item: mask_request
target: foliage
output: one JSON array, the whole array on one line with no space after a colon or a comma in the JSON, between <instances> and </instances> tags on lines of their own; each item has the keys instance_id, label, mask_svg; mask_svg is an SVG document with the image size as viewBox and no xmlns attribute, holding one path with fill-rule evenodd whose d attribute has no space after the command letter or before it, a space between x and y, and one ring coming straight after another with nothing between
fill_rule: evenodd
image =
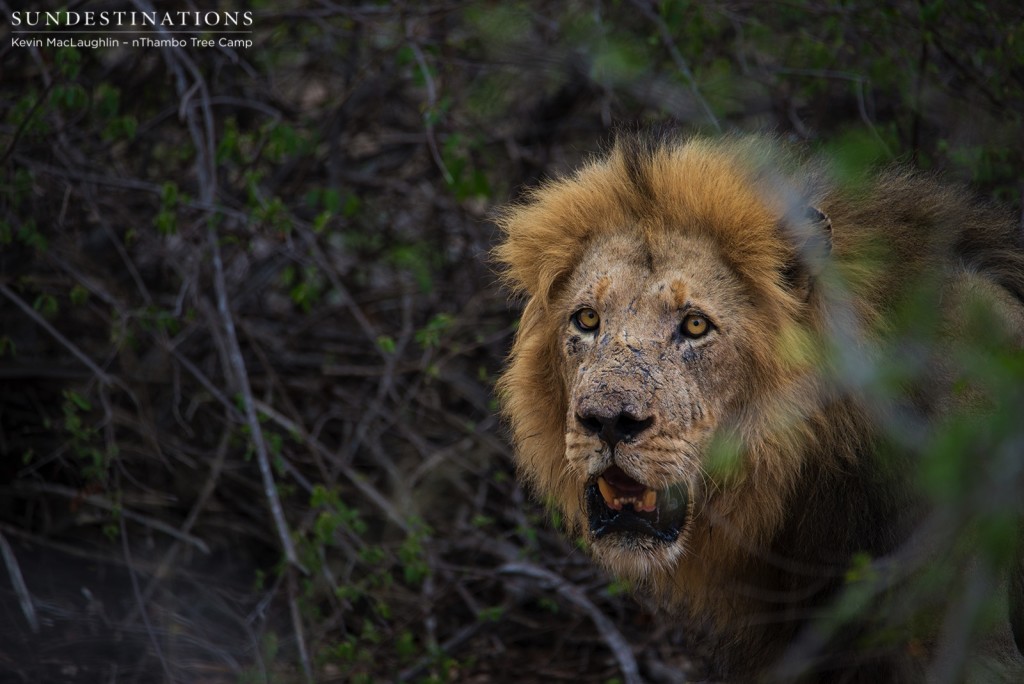
<instances>
[{"instance_id":1,"label":"foliage","mask_svg":"<svg viewBox=\"0 0 1024 684\"><path fill-rule=\"evenodd\" d=\"M692 633L646 621L623 587L599 575L516 486L490 394L515 324L486 258L494 236L486 212L533 182L578 163L619 125L670 123L705 132L768 129L826 151L849 179L870 165L898 160L941 171L1020 211L1023 26L1015 3L629 0L322 4L297 0L282 6L254 2L253 47L109 48L5 46L0 117L0 376L0 531L14 546L45 622L39 633L0 631L0 663L16 663L23 679L67 678L75 665L86 681L163 678L182 682L224 671L223 681L452 681L485 677L609 682L622 674L585 610L532 575L506 574L525 562L559 575L617 623L638 658L653 668L684 668L697 679L708 648ZM1010 409L944 425L921 450L923 486L959 528L976 530L993 565L1013 546L1008 509L1022 435ZM984 341L966 350L965 388L981 382L1002 406L1021 407L1021 357L1006 355ZM66 643L85 624L116 652L66 650L54 665L40 644ZM850 571L854 613L886 577L866 561ZM971 578L936 578L941 593ZM51 595L37 577L75 590Z\"/></svg>"}]
</instances>

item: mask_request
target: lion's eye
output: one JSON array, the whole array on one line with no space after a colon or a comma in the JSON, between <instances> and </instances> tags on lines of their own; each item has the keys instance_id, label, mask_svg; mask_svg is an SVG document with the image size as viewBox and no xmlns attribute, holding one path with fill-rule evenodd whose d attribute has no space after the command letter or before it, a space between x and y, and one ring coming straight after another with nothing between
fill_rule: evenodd
<instances>
[{"instance_id":1,"label":"lion's eye","mask_svg":"<svg viewBox=\"0 0 1024 684\"><path fill-rule=\"evenodd\" d=\"M707 318L699 314L689 314L684 319L681 325L681 331L683 335L691 339L697 339L702 337L710 331L711 325Z\"/></svg>"},{"instance_id":2,"label":"lion's eye","mask_svg":"<svg viewBox=\"0 0 1024 684\"><path fill-rule=\"evenodd\" d=\"M577 328L584 332L591 332L597 329L600 322L600 316L594 309L586 307L579 310L574 313L572 319Z\"/></svg>"}]
</instances>

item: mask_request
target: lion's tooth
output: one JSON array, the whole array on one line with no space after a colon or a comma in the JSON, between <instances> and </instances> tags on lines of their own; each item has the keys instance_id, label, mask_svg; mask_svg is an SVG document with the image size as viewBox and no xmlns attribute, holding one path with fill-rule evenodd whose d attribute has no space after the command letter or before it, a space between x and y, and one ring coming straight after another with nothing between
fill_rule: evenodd
<instances>
[{"instance_id":1,"label":"lion's tooth","mask_svg":"<svg viewBox=\"0 0 1024 684\"><path fill-rule=\"evenodd\" d=\"M643 496L642 502L640 505L640 509L646 512L651 512L656 509L657 493L655 490L647 489Z\"/></svg>"},{"instance_id":2,"label":"lion's tooth","mask_svg":"<svg viewBox=\"0 0 1024 684\"><path fill-rule=\"evenodd\" d=\"M598 477L598 487L603 498L604 498L606 505L614 508L615 497L615 493L611 485L602 477Z\"/></svg>"}]
</instances>

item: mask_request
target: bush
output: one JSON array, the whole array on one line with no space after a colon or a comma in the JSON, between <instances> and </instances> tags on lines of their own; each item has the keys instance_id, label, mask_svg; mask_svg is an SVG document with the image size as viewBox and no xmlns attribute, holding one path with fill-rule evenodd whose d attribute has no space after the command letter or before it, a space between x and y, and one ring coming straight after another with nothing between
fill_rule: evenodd
<instances>
[{"instance_id":1,"label":"bush","mask_svg":"<svg viewBox=\"0 0 1024 684\"><path fill-rule=\"evenodd\" d=\"M0 445L2 481L0 540L13 581L0 661L26 679L83 681L162 677L170 681L452 681L477 677L602 681L631 676L638 658L648 673L700 668L705 652L697 633L657 624L566 544L515 483L490 392L517 317L498 290L486 256L494 237L487 209L547 175L573 166L621 124L674 123L702 131L768 129L831 151L845 169L898 159L947 173L1020 210L1023 33L1014 3L905 2L866 8L843 2L637 2L293 3L287 9L253 2L252 47L4 47L0 253ZM971 526L1000 554L1011 534L1003 502L981 495L1020 463L1009 445L1015 417L997 411L981 422L952 423L924 450L925 484L958 525ZM1019 407L1020 359L989 350L977 360L979 378ZM965 476L976 451L1002 454L975 480Z\"/></svg>"}]
</instances>

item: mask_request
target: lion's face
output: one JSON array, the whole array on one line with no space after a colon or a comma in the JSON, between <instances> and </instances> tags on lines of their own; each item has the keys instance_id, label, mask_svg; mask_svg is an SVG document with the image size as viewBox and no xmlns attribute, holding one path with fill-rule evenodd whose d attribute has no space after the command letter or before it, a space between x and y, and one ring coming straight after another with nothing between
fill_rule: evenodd
<instances>
[{"instance_id":1,"label":"lion's face","mask_svg":"<svg viewBox=\"0 0 1024 684\"><path fill-rule=\"evenodd\" d=\"M750 374L743 342L749 335L745 321L750 320L739 279L723 262L710 242L677 238L652 247L629 233L618 233L594 243L579 264L560 299L562 319L561 343L568 399L565 429L566 467L585 503L586 529L596 553L613 566L628 572L672 561L683 551L688 530L692 527L696 499L704 489L704 462L711 438L724 419L728 419L745 387L737 380Z\"/></svg>"},{"instance_id":2,"label":"lion's face","mask_svg":"<svg viewBox=\"0 0 1024 684\"><path fill-rule=\"evenodd\" d=\"M509 286L528 297L508 367L499 384L503 411L512 429L519 472L588 540L597 558L618 574L672 587L684 576L763 546L784 521L810 433L802 427L819 402L817 381L805 349L814 327L809 319L812 269L805 258L807 245L828 249L828 220L797 186L755 164L757 150L713 146L697 141L652 152L619 147L608 158L532 192L528 202L510 207L499 220L508 238L496 251ZM718 443L730 445L730 467L723 474Z\"/></svg>"}]
</instances>

